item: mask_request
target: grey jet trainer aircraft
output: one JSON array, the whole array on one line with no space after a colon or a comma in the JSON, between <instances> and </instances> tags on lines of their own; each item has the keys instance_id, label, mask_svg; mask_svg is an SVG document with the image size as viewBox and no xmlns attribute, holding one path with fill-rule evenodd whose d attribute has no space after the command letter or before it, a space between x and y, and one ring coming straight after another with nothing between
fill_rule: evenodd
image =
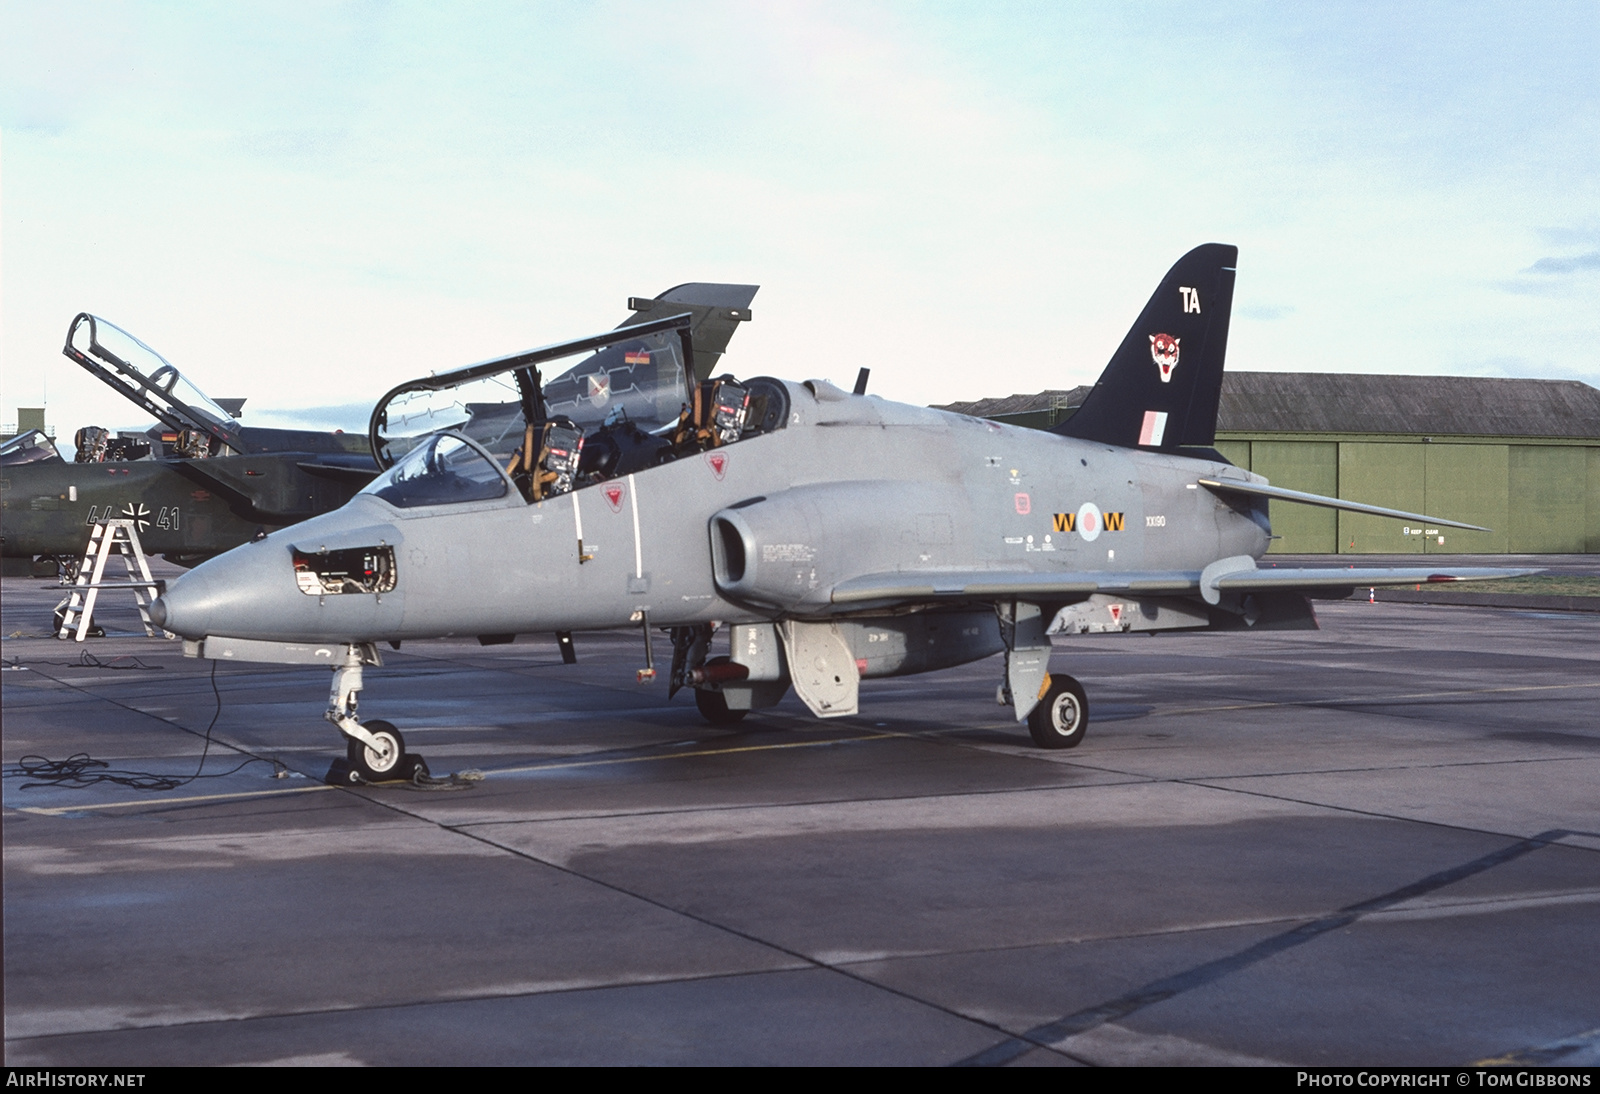
<instances>
[{"instance_id":1,"label":"grey jet trainer aircraft","mask_svg":"<svg viewBox=\"0 0 1600 1094\"><path fill-rule=\"evenodd\" d=\"M652 630L671 635L670 692L693 687L699 711L716 724L777 704L790 688L821 718L855 714L861 679L914 674L1005 654L1000 695L1042 748L1076 747L1089 723L1089 702L1076 679L1050 670L1050 633L1315 628L1311 599L1347 596L1353 587L1510 576L1529 570L1257 568L1270 540L1267 502L1277 499L1461 528L1476 526L1275 487L1212 450L1238 249L1211 243L1186 254L1167 274L1077 414L1049 433L884 400L818 380L710 378L695 365L686 316L662 315L621 329L415 381L391 392L372 415L373 453L390 467L342 509L244 545L181 576L154 605L151 616L186 639L186 654L216 659L325 664L335 669L327 716L347 737L350 781L406 777L424 769L391 723L357 718L357 694L382 642L471 634L490 644L528 633L557 633L570 660L570 631L639 625L644 634L645 680L653 678ZM426 432L436 402L469 408L462 429ZM594 351L548 384L539 380L539 364ZM719 625L727 652L712 654Z\"/></svg>"}]
</instances>

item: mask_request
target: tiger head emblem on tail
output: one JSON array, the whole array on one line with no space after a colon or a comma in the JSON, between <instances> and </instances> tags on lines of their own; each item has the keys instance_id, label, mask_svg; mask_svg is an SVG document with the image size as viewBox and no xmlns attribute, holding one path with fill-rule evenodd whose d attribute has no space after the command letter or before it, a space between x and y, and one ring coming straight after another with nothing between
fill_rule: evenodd
<instances>
[{"instance_id":1,"label":"tiger head emblem on tail","mask_svg":"<svg viewBox=\"0 0 1600 1094\"><path fill-rule=\"evenodd\" d=\"M1164 333L1150 335L1152 357L1160 370L1160 376L1163 383L1170 382L1172 372L1179 360L1179 339Z\"/></svg>"}]
</instances>

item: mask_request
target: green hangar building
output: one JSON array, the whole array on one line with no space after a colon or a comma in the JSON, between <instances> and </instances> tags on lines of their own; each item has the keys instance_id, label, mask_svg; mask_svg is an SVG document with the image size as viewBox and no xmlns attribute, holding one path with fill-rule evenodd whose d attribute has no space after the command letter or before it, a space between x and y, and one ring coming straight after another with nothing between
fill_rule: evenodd
<instances>
[{"instance_id":1,"label":"green hangar building","mask_svg":"<svg viewBox=\"0 0 1600 1094\"><path fill-rule=\"evenodd\" d=\"M1231 462L1267 477L1275 485L1479 524L1494 530L1477 532L1408 525L1398 521L1281 502L1272 504L1273 553L1600 553L1600 389L1578 381L1460 377L1240 372L1224 374L1215 446ZM941 409L1043 429L1063 421L1075 411L1091 389L1086 387L944 405Z\"/></svg>"}]
</instances>

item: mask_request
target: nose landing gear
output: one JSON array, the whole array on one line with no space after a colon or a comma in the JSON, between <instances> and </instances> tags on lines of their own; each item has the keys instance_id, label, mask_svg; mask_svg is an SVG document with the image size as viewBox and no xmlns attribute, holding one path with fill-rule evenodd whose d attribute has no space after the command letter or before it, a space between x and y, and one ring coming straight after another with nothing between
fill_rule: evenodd
<instances>
[{"instance_id":1,"label":"nose landing gear","mask_svg":"<svg viewBox=\"0 0 1600 1094\"><path fill-rule=\"evenodd\" d=\"M420 756L406 753L403 737L395 726L386 721L374 720L364 725L357 720L358 694L362 688L362 673L366 658L363 651L371 647L347 646L345 663L334 671L329 708L324 716L348 738L346 765L335 764L329 775L329 781L339 784L412 780L430 775L426 763Z\"/></svg>"}]
</instances>

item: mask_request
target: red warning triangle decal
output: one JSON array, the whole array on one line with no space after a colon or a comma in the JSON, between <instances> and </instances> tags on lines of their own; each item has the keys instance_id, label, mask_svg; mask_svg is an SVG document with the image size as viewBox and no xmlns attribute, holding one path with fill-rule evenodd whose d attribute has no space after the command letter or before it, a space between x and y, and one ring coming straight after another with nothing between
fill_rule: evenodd
<instances>
[{"instance_id":1,"label":"red warning triangle decal","mask_svg":"<svg viewBox=\"0 0 1600 1094\"><path fill-rule=\"evenodd\" d=\"M1109 612L1114 623L1120 623L1120 619L1123 612L1123 604L1113 603L1108 606Z\"/></svg>"},{"instance_id":2,"label":"red warning triangle decal","mask_svg":"<svg viewBox=\"0 0 1600 1094\"><path fill-rule=\"evenodd\" d=\"M603 489L603 494L613 511L620 511L621 504L624 493L623 487L619 484L610 484Z\"/></svg>"},{"instance_id":3,"label":"red warning triangle decal","mask_svg":"<svg viewBox=\"0 0 1600 1094\"><path fill-rule=\"evenodd\" d=\"M715 477L720 480L724 477L728 460L725 454L716 452L706 454L706 461Z\"/></svg>"}]
</instances>

